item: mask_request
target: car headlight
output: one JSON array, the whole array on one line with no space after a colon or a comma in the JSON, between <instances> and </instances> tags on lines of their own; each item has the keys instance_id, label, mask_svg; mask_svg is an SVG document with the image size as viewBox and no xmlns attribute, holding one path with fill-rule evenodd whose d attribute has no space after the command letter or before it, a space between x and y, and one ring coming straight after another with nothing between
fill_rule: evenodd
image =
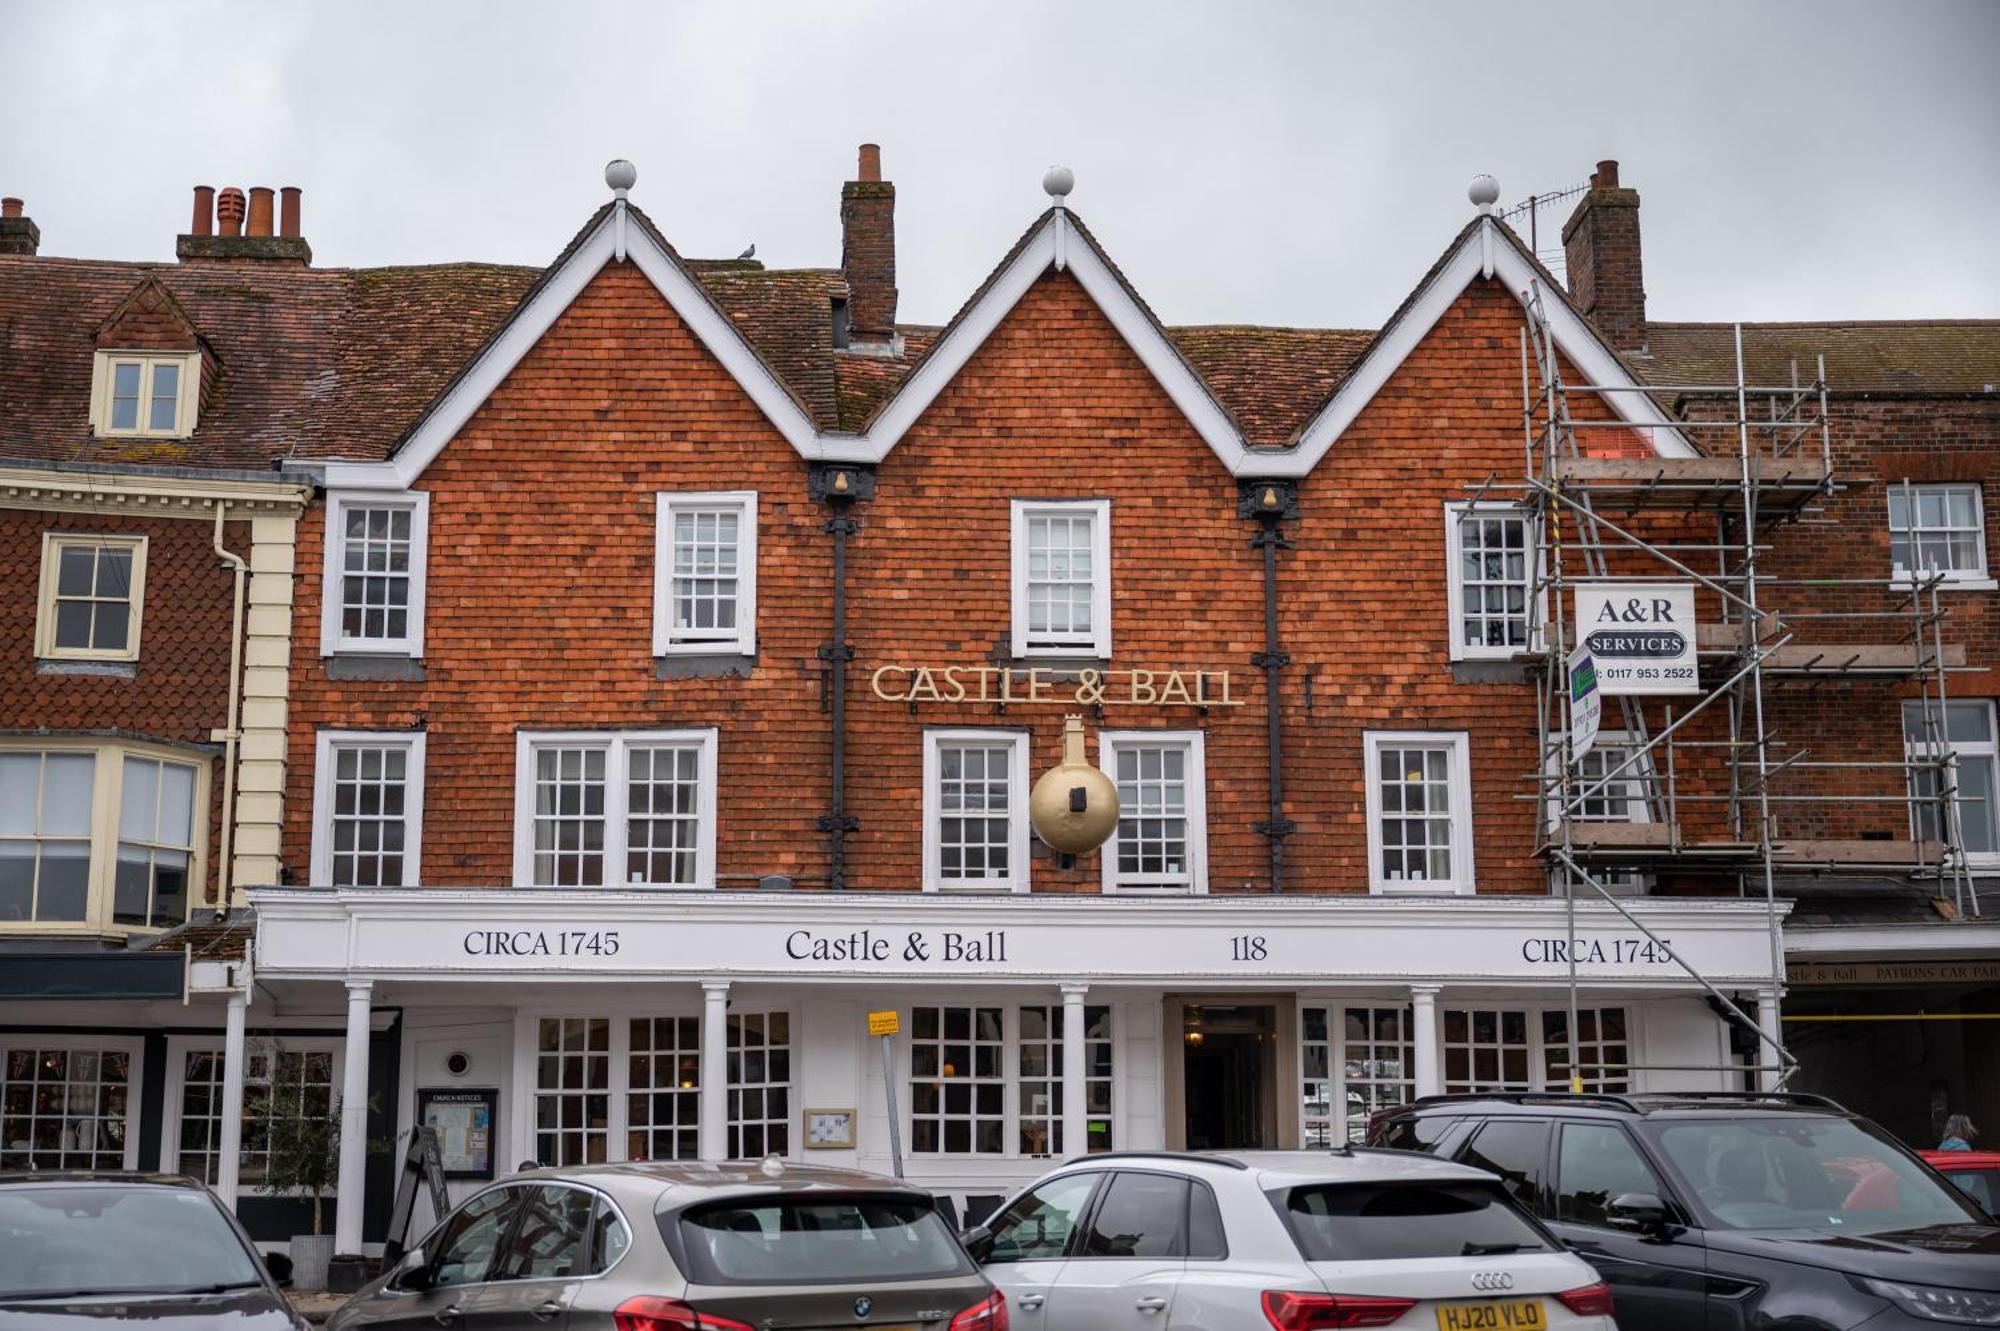
<instances>
[{"instance_id":1,"label":"car headlight","mask_svg":"<svg viewBox=\"0 0 2000 1331\"><path fill-rule=\"evenodd\" d=\"M1921 1285L1865 1278L1862 1283L1871 1292L1891 1302L1908 1315L1935 1322L1973 1326L2000 1326L2000 1294Z\"/></svg>"}]
</instances>

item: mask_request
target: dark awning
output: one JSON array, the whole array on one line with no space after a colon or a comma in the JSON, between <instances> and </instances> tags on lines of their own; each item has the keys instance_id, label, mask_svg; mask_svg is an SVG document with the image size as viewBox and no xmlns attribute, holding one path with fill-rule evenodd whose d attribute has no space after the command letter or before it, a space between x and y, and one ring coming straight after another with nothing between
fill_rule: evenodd
<instances>
[{"instance_id":1,"label":"dark awning","mask_svg":"<svg viewBox=\"0 0 2000 1331\"><path fill-rule=\"evenodd\" d=\"M184 996L185 954L176 952L32 953L0 956L0 999L179 999Z\"/></svg>"}]
</instances>

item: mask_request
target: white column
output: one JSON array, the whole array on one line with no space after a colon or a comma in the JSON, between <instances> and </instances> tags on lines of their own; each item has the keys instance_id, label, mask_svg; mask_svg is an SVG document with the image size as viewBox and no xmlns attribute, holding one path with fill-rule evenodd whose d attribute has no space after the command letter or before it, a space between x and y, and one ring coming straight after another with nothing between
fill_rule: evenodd
<instances>
[{"instance_id":1,"label":"white column","mask_svg":"<svg viewBox=\"0 0 2000 1331\"><path fill-rule=\"evenodd\" d=\"M703 981L702 985L704 1000L703 1022L699 1055L699 1116L698 1139L700 1159L719 1163L728 1157L726 1052L727 1030L727 1006L730 984L726 981Z\"/></svg>"},{"instance_id":2,"label":"white column","mask_svg":"<svg viewBox=\"0 0 2000 1331\"><path fill-rule=\"evenodd\" d=\"M1062 1001L1062 1064L1063 1106L1061 1119L1064 1157L1076 1157L1086 1154L1089 1148L1087 1102L1086 1014L1085 1001L1089 986L1082 984L1063 984L1061 988Z\"/></svg>"},{"instance_id":3,"label":"white column","mask_svg":"<svg viewBox=\"0 0 2000 1331\"><path fill-rule=\"evenodd\" d=\"M1776 989L1764 988L1756 992L1758 1026L1770 1040L1782 1044L1781 1016L1779 994ZM1777 1090L1780 1073L1775 1069L1780 1061L1776 1047L1761 1039L1756 1046L1756 1063L1771 1069L1757 1074L1756 1085L1762 1090Z\"/></svg>"},{"instance_id":4,"label":"white column","mask_svg":"<svg viewBox=\"0 0 2000 1331\"><path fill-rule=\"evenodd\" d=\"M372 981L347 981L347 1011L340 1113L334 1254L361 1256L368 1116L368 1075Z\"/></svg>"},{"instance_id":5,"label":"white column","mask_svg":"<svg viewBox=\"0 0 2000 1331\"><path fill-rule=\"evenodd\" d=\"M239 1187L243 1097L246 1055L245 1040L247 993L234 991L227 999L222 1100L219 1112L217 1179L215 1191L224 1206L232 1211L236 1209Z\"/></svg>"},{"instance_id":6,"label":"white column","mask_svg":"<svg viewBox=\"0 0 2000 1331\"><path fill-rule=\"evenodd\" d=\"M1439 1094L1443 1089L1440 1071L1437 1016L1435 1002L1441 986L1433 985L1412 985L1411 992L1415 1092L1419 1096Z\"/></svg>"}]
</instances>

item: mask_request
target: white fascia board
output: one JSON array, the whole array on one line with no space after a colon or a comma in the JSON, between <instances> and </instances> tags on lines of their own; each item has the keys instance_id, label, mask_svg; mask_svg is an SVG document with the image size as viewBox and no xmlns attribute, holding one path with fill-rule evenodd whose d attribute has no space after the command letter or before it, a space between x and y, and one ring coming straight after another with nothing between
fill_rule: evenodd
<instances>
[{"instance_id":1,"label":"white fascia board","mask_svg":"<svg viewBox=\"0 0 2000 1331\"><path fill-rule=\"evenodd\" d=\"M1490 256L1493 274L1521 302L1539 276L1511 243L1489 231L1497 225L1489 219L1466 236L1399 320L1386 330L1352 374L1304 431L1297 447L1283 454L1259 454L1256 476L1295 480L1308 474L1475 279L1483 276ZM1592 384L1639 386L1623 365L1558 292L1549 291L1543 299L1556 345ZM1645 392L1618 392L1603 395L1615 415L1639 428L1662 457L1700 456Z\"/></svg>"},{"instance_id":2,"label":"white fascia board","mask_svg":"<svg viewBox=\"0 0 2000 1331\"><path fill-rule=\"evenodd\" d=\"M1784 930L1785 955L1793 959L1877 959L1918 960L1934 958L1984 960L2000 954L2000 924L1962 921L1904 925L1795 927Z\"/></svg>"},{"instance_id":3,"label":"white fascia board","mask_svg":"<svg viewBox=\"0 0 2000 1331\"><path fill-rule=\"evenodd\" d=\"M852 453L846 456L826 455L825 460L880 462L957 374L1041 275L1061 257L1066 267L1232 475L1265 473L1248 466L1255 459L1226 413L1097 252L1070 228L1060 209L1049 218L910 379L903 384ZM826 439L827 448L844 448L845 440Z\"/></svg>"},{"instance_id":4,"label":"white fascia board","mask_svg":"<svg viewBox=\"0 0 2000 1331\"><path fill-rule=\"evenodd\" d=\"M329 463L327 484L355 488L409 488L606 264L614 260L617 215L614 209L574 251L437 404L391 459L383 463ZM810 418L691 278L642 227L627 226L626 253L700 341L715 357L802 456L816 457L817 433Z\"/></svg>"}]
</instances>

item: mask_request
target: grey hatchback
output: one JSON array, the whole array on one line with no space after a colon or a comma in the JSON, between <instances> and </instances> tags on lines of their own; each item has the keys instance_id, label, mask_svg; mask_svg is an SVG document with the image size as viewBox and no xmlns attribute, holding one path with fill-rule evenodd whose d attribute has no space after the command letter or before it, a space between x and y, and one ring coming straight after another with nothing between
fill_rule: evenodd
<instances>
[{"instance_id":1,"label":"grey hatchback","mask_svg":"<svg viewBox=\"0 0 2000 1331\"><path fill-rule=\"evenodd\" d=\"M756 1331L772 1326L882 1331L1007 1331L1006 1302L964 1252L928 1193L868 1172L767 1164L628 1163L528 1171L471 1196L385 1274L358 1292L329 1319L328 1331L450 1327L457 1331Z\"/></svg>"}]
</instances>

